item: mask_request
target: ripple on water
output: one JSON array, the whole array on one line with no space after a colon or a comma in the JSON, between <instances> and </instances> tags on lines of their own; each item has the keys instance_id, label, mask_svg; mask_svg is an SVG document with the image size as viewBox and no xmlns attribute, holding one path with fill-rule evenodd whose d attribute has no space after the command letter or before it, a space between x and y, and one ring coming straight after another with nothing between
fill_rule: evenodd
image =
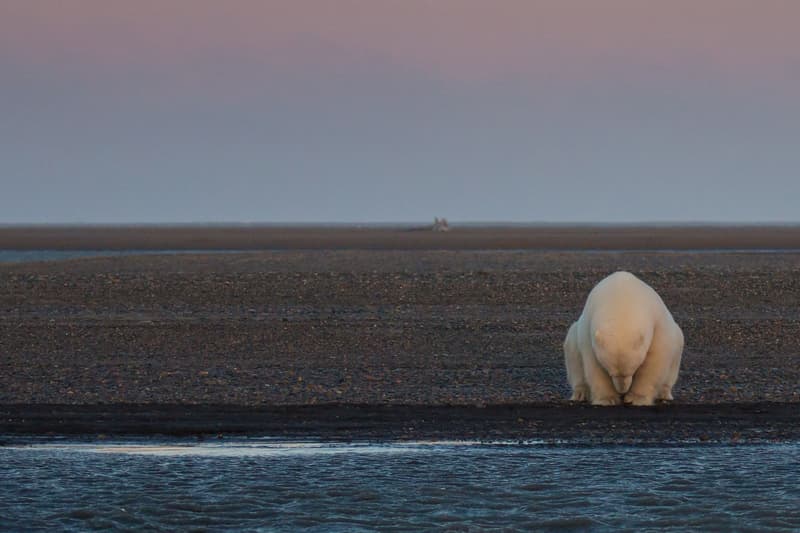
<instances>
[{"instance_id":1,"label":"ripple on water","mask_svg":"<svg viewBox=\"0 0 800 533\"><path fill-rule=\"evenodd\" d=\"M0 462L4 467L4 490L0 498L0 528L81 529L103 527L165 529L251 529L261 527L286 531L299 529L352 531L394 528L401 530L437 529L466 530L505 526L523 529L736 529L781 530L800 528L800 444L747 446L627 447L581 448L440 443L383 445L258 442L253 440L209 445L126 443L0 447Z\"/></svg>"}]
</instances>

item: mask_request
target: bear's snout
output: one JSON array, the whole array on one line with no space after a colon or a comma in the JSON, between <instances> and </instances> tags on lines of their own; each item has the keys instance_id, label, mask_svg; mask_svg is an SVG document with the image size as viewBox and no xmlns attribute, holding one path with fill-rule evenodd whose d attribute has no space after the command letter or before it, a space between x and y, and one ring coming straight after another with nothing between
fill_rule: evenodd
<instances>
[{"instance_id":1,"label":"bear's snout","mask_svg":"<svg viewBox=\"0 0 800 533\"><path fill-rule=\"evenodd\" d=\"M630 388L632 381L632 376L612 376L613 384L616 390L619 394L623 394L627 393Z\"/></svg>"}]
</instances>

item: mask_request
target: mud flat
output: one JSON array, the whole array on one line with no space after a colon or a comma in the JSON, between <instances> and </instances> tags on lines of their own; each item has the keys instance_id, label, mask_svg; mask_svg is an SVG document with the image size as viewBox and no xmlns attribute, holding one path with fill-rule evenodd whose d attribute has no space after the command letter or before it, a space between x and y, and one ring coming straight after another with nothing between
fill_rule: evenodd
<instances>
[{"instance_id":1,"label":"mud flat","mask_svg":"<svg viewBox=\"0 0 800 533\"><path fill-rule=\"evenodd\" d=\"M557 438L626 441L797 439L800 420L800 252L712 252L487 250L344 250L324 249L109 257L0 265L0 433L169 433L262 432L354 438ZM631 270L659 291L687 336L687 347L673 405L642 409L597 409L569 404L560 346L568 326L577 316L587 291L603 276L617 269Z\"/></svg>"}]
</instances>

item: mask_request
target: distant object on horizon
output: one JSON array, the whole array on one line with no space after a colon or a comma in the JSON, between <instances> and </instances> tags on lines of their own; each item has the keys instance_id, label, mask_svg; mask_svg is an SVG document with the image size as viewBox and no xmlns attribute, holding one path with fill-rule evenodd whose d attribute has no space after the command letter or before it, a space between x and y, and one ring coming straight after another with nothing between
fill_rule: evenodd
<instances>
[{"instance_id":1,"label":"distant object on horizon","mask_svg":"<svg viewBox=\"0 0 800 533\"><path fill-rule=\"evenodd\" d=\"M435 217L434 222L432 229L435 232L446 232L450 230L447 220L444 218L439 219L438 217Z\"/></svg>"}]
</instances>

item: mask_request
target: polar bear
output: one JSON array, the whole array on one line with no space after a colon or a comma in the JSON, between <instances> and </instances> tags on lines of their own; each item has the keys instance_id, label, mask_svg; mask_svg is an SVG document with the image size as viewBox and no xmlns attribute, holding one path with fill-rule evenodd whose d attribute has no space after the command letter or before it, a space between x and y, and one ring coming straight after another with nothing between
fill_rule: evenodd
<instances>
[{"instance_id":1,"label":"polar bear","mask_svg":"<svg viewBox=\"0 0 800 533\"><path fill-rule=\"evenodd\" d=\"M684 336L660 296L648 285L629 272L616 272L601 280L589 294L581 316L570 327L563 345L568 381L573 390L571 401L590 401L595 405L617 405L622 402L634 405L652 405L655 400L672 400L672 388L677 380L684 343Z\"/></svg>"}]
</instances>

